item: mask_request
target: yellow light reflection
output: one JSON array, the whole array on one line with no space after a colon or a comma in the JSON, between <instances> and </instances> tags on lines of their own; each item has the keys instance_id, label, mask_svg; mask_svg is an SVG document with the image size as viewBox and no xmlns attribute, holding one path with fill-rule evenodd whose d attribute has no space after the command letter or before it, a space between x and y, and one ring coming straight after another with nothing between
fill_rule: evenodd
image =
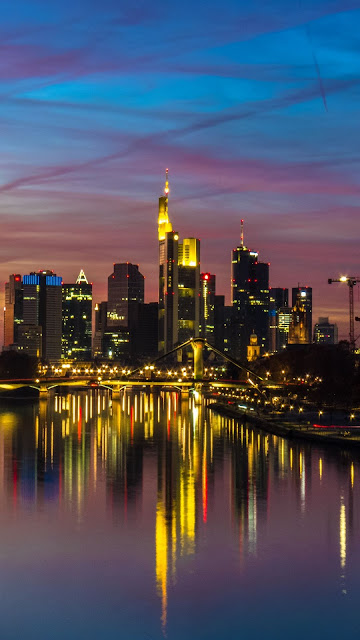
<instances>
[{"instance_id":1,"label":"yellow light reflection","mask_svg":"<svg viewBox=\"0 0 360 640\"><path fill-rule=\"evenodd\" d=\"M345 505L343 500L343 496L341 496L340 513L339 539L340 553L340 564L342 571L341 579L345 579L345 572L344 572L346 564L346 537L347 533L346 528L346 514ZM343 589L343 593L347 593L345 589Z\"/></svg>"},{"instance_id":2,"label":"yellow light reflection","mask_svg":"<svg viewBox=\"0 0 360 640\"><path fill-rule=\"evenodd\" d=\"M161 597L162 605L162 614L161 619L163 628L165 631L167 619L167 584L168 562L168 547L166 521L162 503L158 502L156 513L155 550L156 582L158 595Z\"/></svg>"}]
</instances>

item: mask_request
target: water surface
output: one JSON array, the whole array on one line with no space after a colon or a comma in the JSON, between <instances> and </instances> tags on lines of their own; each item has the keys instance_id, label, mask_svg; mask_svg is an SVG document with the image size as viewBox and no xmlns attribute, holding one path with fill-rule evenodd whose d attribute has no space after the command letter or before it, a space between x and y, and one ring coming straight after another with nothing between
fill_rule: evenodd
<instances>
[{"instance_id":1,"label":"water surface","mask_svg":"<svg viewBox=\"0 0 360 640\"><path fill-rule=\"evenodd\" d=\"M354 638L359 636L360 560L359 453L288 441L214 414L175 393L126 393L121 400L112 402L107 392L92 391L51 396L46 403L0 402L0 618L1 638L71 639L80 638L158 639L285 638Z\"/></svg>"}]
</instances>

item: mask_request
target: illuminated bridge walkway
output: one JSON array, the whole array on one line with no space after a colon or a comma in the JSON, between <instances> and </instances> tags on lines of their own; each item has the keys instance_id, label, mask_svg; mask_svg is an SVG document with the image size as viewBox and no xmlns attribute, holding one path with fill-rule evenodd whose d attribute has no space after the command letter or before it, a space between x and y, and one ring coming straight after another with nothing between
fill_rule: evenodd
<instances>
[{"instance_id":1,"label":"illuminated bridge walkway","mask_svg":"<svg viewBox=\"0 0 360 640\"><path fill-rule=\"evenodd\" d=\"M132 387L174 388L185 392L192 388L199 389L235 389L254 387L263 393L263 388L271 386L261 378L240 364L235 360L215 348L202 338L197 338L189 340L151 362L145 366L129 371L125 375L104 373L98 375L93 371L86 374L66 376L56 375L46 376L42 375L35 379L0 380L0 390L9 391L26 387L38 390L41 397L46 397L47 393L56 388L66 387L87 388L106 388L111 390L114 395L119 394L124 389ZM181 378L172 377L163 372L161 376L155 378L153 370L157 364L168 356L188 346L192 347L194 355L194 366L193 377ZM204 375L204 367L203 352L205 347L213 351L219 356L240 370L245 376L245 380L215 380ZM278 389L282 385L276 385Z\"/></svg>"}]
</instances>

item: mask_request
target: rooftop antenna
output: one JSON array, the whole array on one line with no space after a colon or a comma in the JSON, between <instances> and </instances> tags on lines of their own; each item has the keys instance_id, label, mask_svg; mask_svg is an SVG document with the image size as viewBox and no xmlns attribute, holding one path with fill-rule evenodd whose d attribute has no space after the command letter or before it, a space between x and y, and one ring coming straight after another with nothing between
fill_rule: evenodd
<instances>
[{"instance_id":1,"label":"rooftop antenna","mask_svg":"<svg viewBox=\"0 0 360 640\"><path fill-rule=\"evenodd\" d=\"M169 192L169 186L168 173L169 171L167 167L166 170L165 181L165 185L164 192L165 196L168 196Z\"/></svg>"},{"instance_id":2,"label":"rooftop antenna","mask_svg":"<svg viewBox=\"0 0 360 640\"><path fill-rule=\"evenodd\" d=\"M244 247L244 221L245 220L241 219L241 229L240 246L243 247Z\"/></svg>"}]
</instances>

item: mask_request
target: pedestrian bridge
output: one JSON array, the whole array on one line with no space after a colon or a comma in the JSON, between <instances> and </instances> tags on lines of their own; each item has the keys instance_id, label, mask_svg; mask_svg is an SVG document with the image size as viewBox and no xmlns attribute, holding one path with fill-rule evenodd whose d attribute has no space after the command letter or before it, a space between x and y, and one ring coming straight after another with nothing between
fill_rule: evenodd
<instances>
[{"instance_id":1,"label":"pedestrian bridge","mask_svg":"<svg viewBox=\"0 0 360 640\"><path fill-rule=\"evenodd\" d=\"M196 338L187 341L165 354L155 359L148 365L131 370L125 375L119 375L106 373L94 379L94 372L82 375L60 375L42 376L32 379L0 380L0 390L9 391L26 387L38 390L41 398L45 396L52 390L63 387L84 388L88 389L97 388L103 388L111 390L114 394L118 394L124 389L131 387L177 389L185 391L191 388L200 389L204 386L208 388L239 388L251 385L258 388L262 386L263 380L258 376L227 355L218 350L202 338ZM155 379L151 370L168 356L189 346L193 349L194 357L194 375L185 379L168 376L165 374ZM204 361L203 356L204 346L212 350L219 356L229 362L245 374L245 380L213 380L204 375Z\"/></svg>"}]
</instances>

